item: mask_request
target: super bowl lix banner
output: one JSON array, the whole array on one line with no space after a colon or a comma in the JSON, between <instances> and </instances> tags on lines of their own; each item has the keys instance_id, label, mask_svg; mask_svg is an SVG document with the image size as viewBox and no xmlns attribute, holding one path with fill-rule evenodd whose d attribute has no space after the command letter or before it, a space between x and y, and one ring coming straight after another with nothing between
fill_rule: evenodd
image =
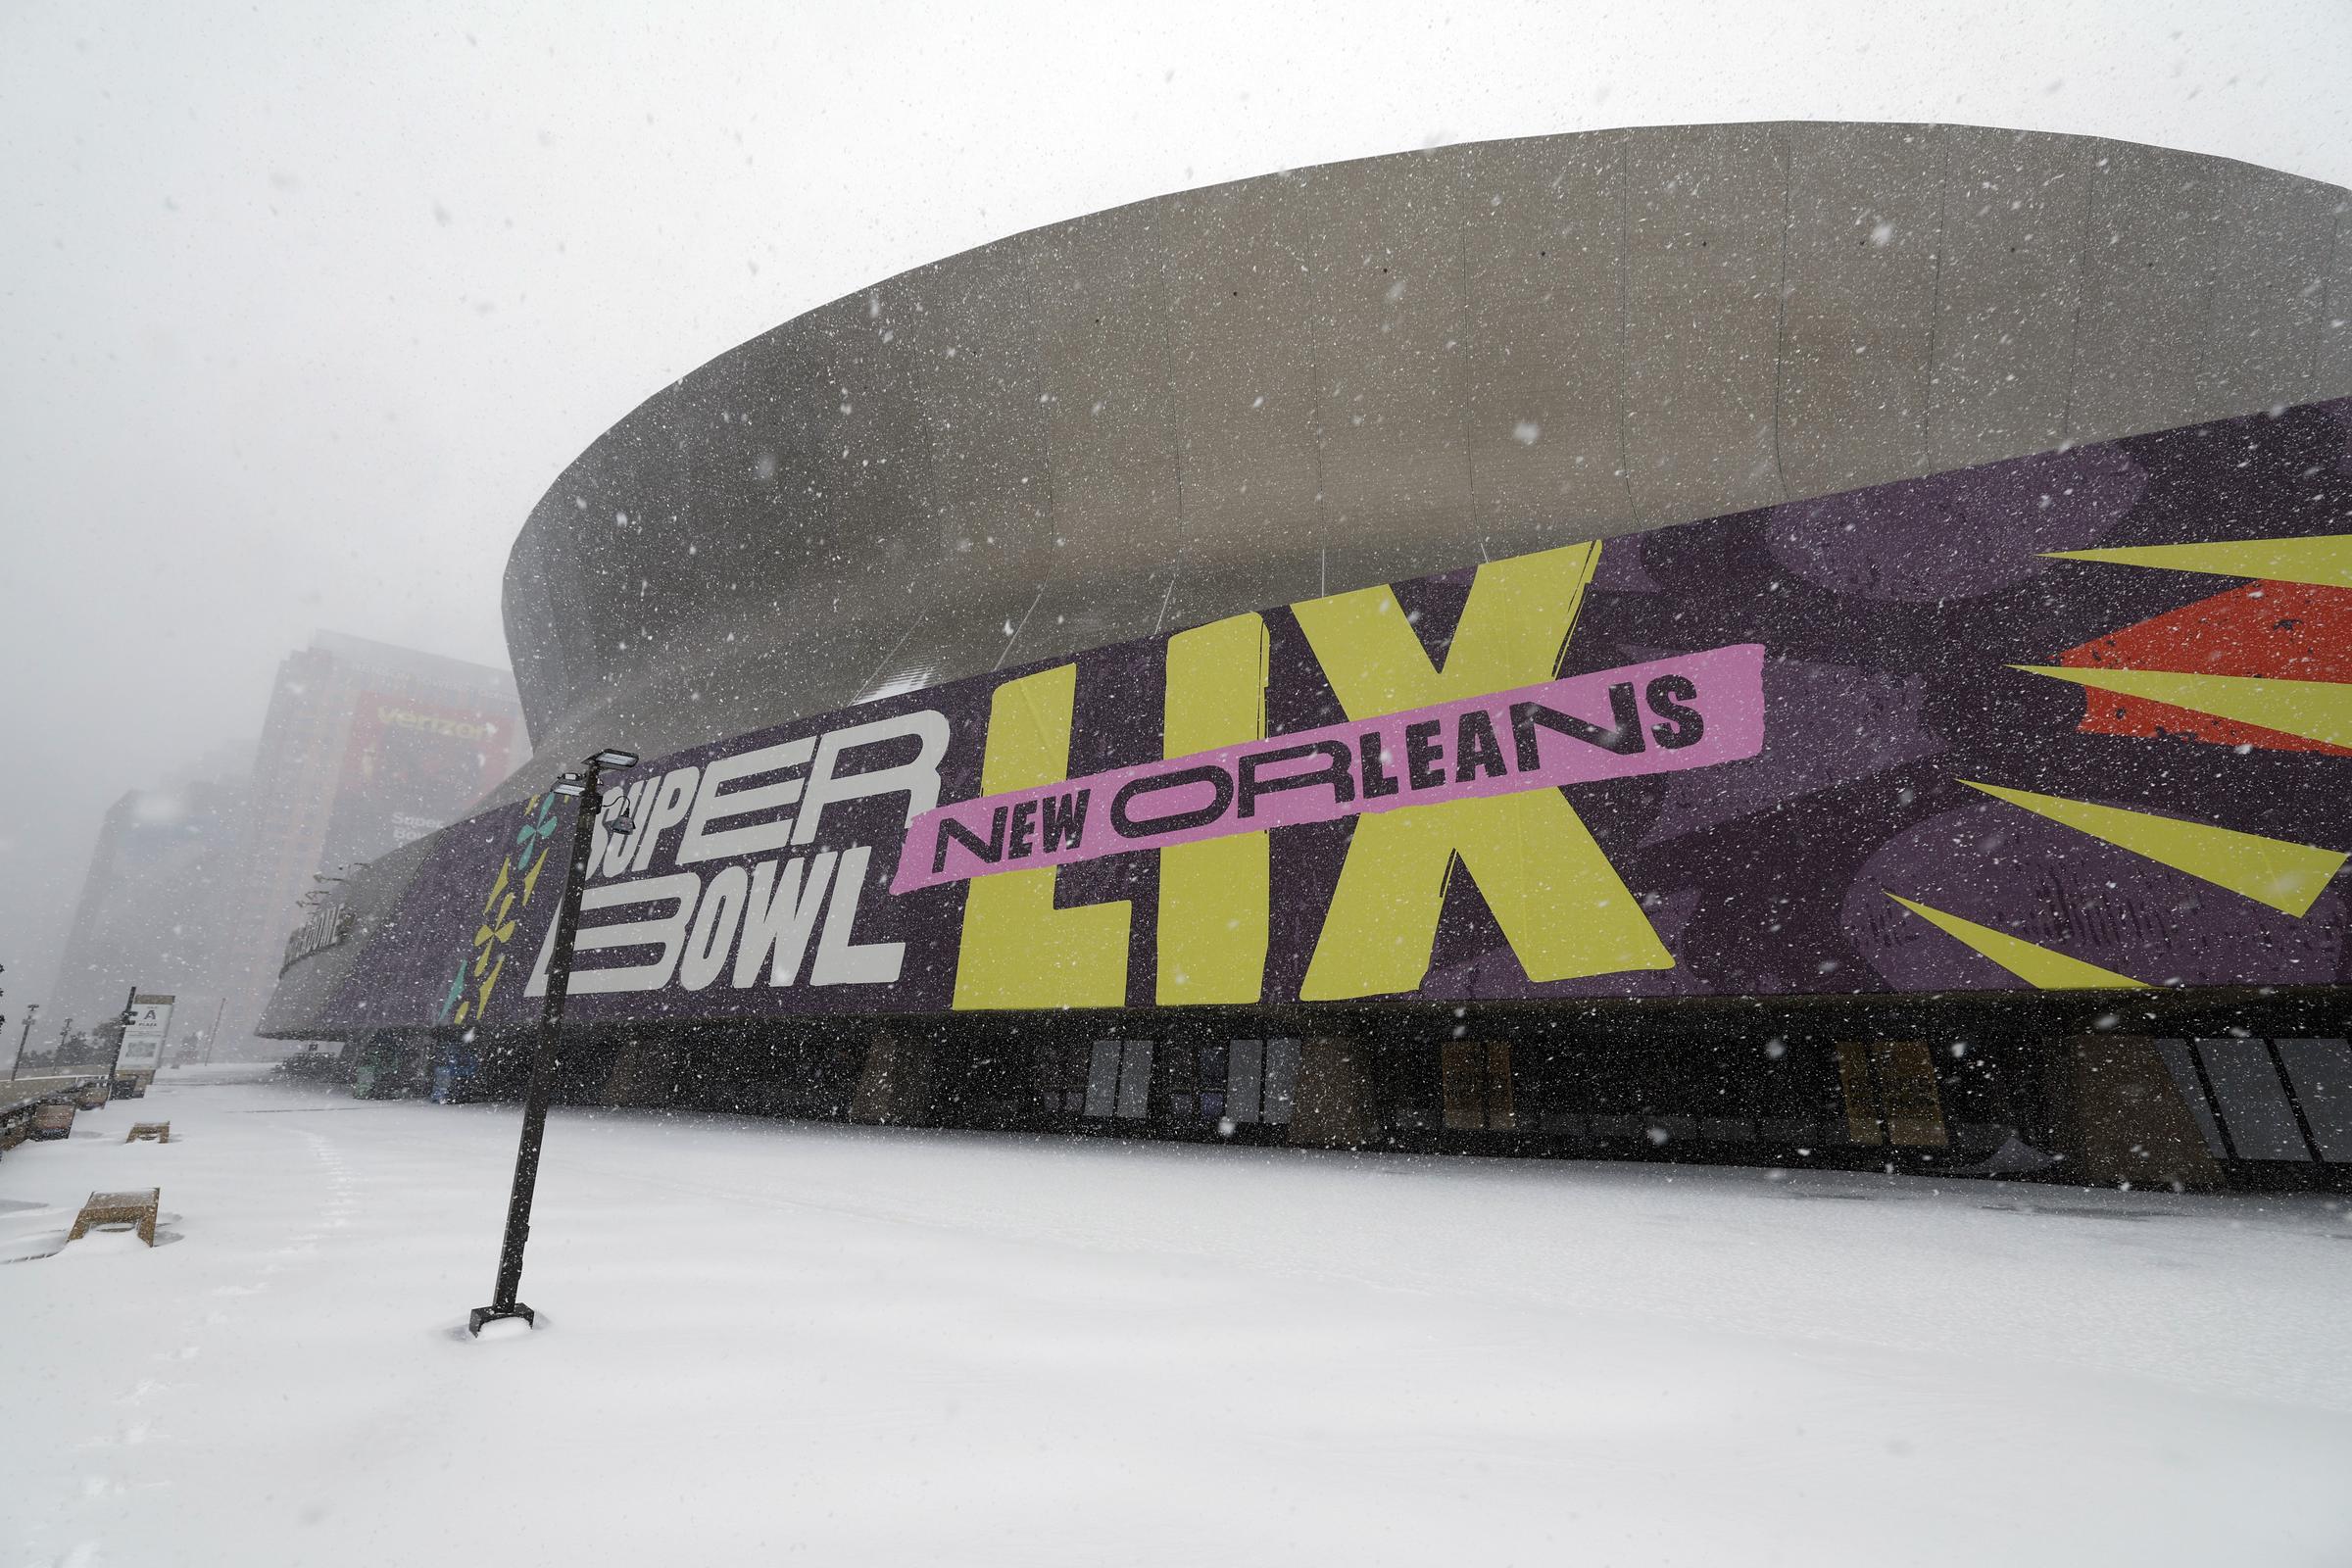
<instances>
[{"instance_id":1,"label":"super bowl lix banner","mask_svg":"<svg viewBox=\"0 0 2352 1568\"><path fill-rule=\"evenodd\" d=\"M859 706L651 760L616 782L597 827L570 994L583 1019L1343 1002L2341 983L2352 721L2352 405L2335 403L2051 454L1309 600ZM322 1020L332 1026L520 1023L541 992L569 808L545 795L446 829Z\"/></svg>"}]
</instances>

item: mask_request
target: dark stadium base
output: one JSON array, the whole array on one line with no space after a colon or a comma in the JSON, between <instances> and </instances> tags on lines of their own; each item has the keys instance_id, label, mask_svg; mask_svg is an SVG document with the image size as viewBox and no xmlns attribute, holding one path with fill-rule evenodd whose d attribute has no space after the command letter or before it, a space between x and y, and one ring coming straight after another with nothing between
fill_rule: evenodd
<instances>
[{"instance_id":1,"label":"dark stadium base","mask_svg":"<svg viewBox=\"0 0 2352 1568\"><path fill-rule=\"evenodd\" d=\"M560 1102L969 1129L1446 1153L1796 1166L2185 1190L2352 1188L2352 988L2275 992L1985 995L1826 1002L1774 999L1081 1012L568 1029L558 1071ZM377 1036L347 1051L346 1074L363 1094L463 1100L520 1098L528 1037L477 1043L414 1033Z\"/></svg>"}]
</instances>

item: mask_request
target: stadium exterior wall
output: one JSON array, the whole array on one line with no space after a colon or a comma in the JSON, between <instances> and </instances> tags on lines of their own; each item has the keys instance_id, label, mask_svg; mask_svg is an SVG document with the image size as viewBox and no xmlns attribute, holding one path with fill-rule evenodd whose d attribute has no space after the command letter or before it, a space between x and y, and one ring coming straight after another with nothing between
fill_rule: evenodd
<instances>
[{"instance_id":1,"label":"stadium exterior wall","mask_svg":"<svg viewBox=\"0 0 2352 1568\"><path fill-rule=\"evenodd\" d=\"M2344 190L2228 161L2112 141L1957 126L1787 123L1625 130L1458 147L1313 169L1156 199L1030 232L897 276L781 325L678 380L612 429L550 488L517 538L507 575L508 637L538 755L514 787L613 734L657 753L849 705L878 689L941 681L1559 543L1622 533L2352 392L2352 232Z\"/></svg>"},{"instance_id":2,"label":"stadium exterior wall","mask_svg":"<svg viewBox=\"0 0 2352 1568\"><path fill-rule=\"evenodd\" d=\"M1117 877L970 864L925 892L953 847L914 791L882 830L847 808L899 914L953 906L962 922L912 915L909 974L865 1004L802 990L682 996L667 938L659 984L591 986L576 1009L597 1060L588 1098L692 1099L690 1058L768 1056L783 1109L1018 1121L1045 1098L1070 1120L1201 1126L1210 1077L1253 1084L1250 1117L1305 1142L1500 1132L1706 1149L1705 1124L1735 1142L1984 1159L1999 1134L2075 1150L2079 1167L2199 1183L2252 1158L2232 1133L2249 1094L2285 1102L2307 1165L2341 1176L2352 1115L2329 799L2345 741L2328 717L2247 732L2133 695L2102 717L2097 678L2025 697L1943 665L2147 665L2150 643L2229 642L2233 676L2345 678L2340 458L2352 416L2352 246L2345 192L2240 165L2127 144L1964 127L1788 124L1627 131L1465 147L1270 176L1060 223L910 272L778 327L667 388L589 449L535 509L509 562L508 629L537 754L483 815L383 864L352 891L355 940L290 967L271 1032L449 1043L515 1023L540 924L474 955L504 998L430 974L554 825L537 788L588 748L632 744L671 782L752 750L785 757L848 726L928 712L942 729L937 806L988 843L987 796L1154 757L1177 699L1176 650L1257 628L1258 722L1167 755L1540 685L1564 668L1598 685L1536 695L1602 722L1618 688L1693 744L1668 766L1749 766L1596 829L1658 929L1667 881L1713 908L1706 869L1651 874L1674 837L1719 879L1802 884L1805 834L1883 851L1967 810L2040 819L2060 906L2082 899L2070 831L2112 849L2158 817L2305 852L2288 914L2149 915L2177 893L2120 872L2147 946L2093 965L2097 915L2033 913L2033 891L1995 886L2010 826L1977 824L1984 852L1932 902L1799 911L1799 939L1740 956L1737 930L1677 926L1672 959L1564 968L1507 930L1501 971L1471 951L1511 918L1491 853L1467 913L1442 884L1433 975L1322 986L1304 973L1330 884L1294 900L1279 861L1264 981L1173 1009L1164 942L1115 988L968 991L981 882L1046 878L1030 937L1049 966ZM1446 672L1478 605L1569 583L1526 640L1581 655L1383 704L1351 699L1333 606L1396 610L1419 625L1427 667ZM1903 710L1810 784L1790 774L1796 667L1861 672L1861 708ZM999 765L1007 710L1068 675L1094 696L1053 717L1071 761ZM682 820L644 848L600 836L600 868L692 880ZM1761 628L1765 673L1679 637L1642 608L1718 627ZM1899 803L1859 808L1836 791L1879 776ZM2253 623L2296 593L2292 648ZM1784 761L1740 762L1743 711ZM2160 882L2185 864L2124 843L2124 858ZM2267 1053L2268 1088L2221 1045L2231 1036ZM2124 559L2049 566L2051 551L2122 546ZM1010 1007L1014 1034L967 1016L950 1031L923 1019ZM2079 739L2138 735L2129 761ZM1591 545L1709 517L1644 544ZM1373 790L1375 745L1345 789ZM856 954L854 903L832 952Z\"/></svg>"}]
</instances>

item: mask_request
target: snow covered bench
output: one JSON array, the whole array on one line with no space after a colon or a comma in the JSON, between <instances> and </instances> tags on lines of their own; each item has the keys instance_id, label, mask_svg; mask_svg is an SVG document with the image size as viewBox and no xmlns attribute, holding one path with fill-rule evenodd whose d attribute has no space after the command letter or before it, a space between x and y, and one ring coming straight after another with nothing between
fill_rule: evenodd
<instances>
[{"instance_id":1,"label":"snow covered bench","mask_svg":"<svg viewBox=\"0 0 2352 1568\"><path fill-rule=\"evenodd\" d=\"M123 1192L92 1193L77 1214L68 1238L69 1243L80 1239L95 1227L123 1224L134 1225L141 1240L154 1247L161 1189L151 1188Z\"/></svg>"},{"instance_id":2,"label":"snow covered bench","mask_svg":"<svg viewBox=\"0 0 2352 1568\"><path fill-rule=\"evenodd\" d=\"M125 1143L148 1139L167 1145L171 1140L171 1122L135 1122L126 1134Z\"/></svg>"}]
</instances>

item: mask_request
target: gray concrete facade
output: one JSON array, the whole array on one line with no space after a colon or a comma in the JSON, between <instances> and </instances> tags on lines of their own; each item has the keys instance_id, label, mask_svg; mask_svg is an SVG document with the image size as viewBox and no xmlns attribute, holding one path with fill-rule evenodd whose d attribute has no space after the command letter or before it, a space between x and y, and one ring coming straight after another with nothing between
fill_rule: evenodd
<instances>
[{"instance_id":1,"label":"gray concrete facade","mask_svg":"<svg viewBox=\"0 0 2352 1568\"><path fill-rule=\"evenodd\" d=\"M2220 159L2088 138L1959 126L1799 123L1647 128L1472 145L1298 171L1147 201L1019 235L897 276L783 324L663 389L598 441L550 488L514 546L505 587L508 634L537 751L515 793L592 746L624 741L652 755L904 689L1559 542L1622 533L2352 391L2352 201L2342 189Z\"/></svg>"}]
</instances>

